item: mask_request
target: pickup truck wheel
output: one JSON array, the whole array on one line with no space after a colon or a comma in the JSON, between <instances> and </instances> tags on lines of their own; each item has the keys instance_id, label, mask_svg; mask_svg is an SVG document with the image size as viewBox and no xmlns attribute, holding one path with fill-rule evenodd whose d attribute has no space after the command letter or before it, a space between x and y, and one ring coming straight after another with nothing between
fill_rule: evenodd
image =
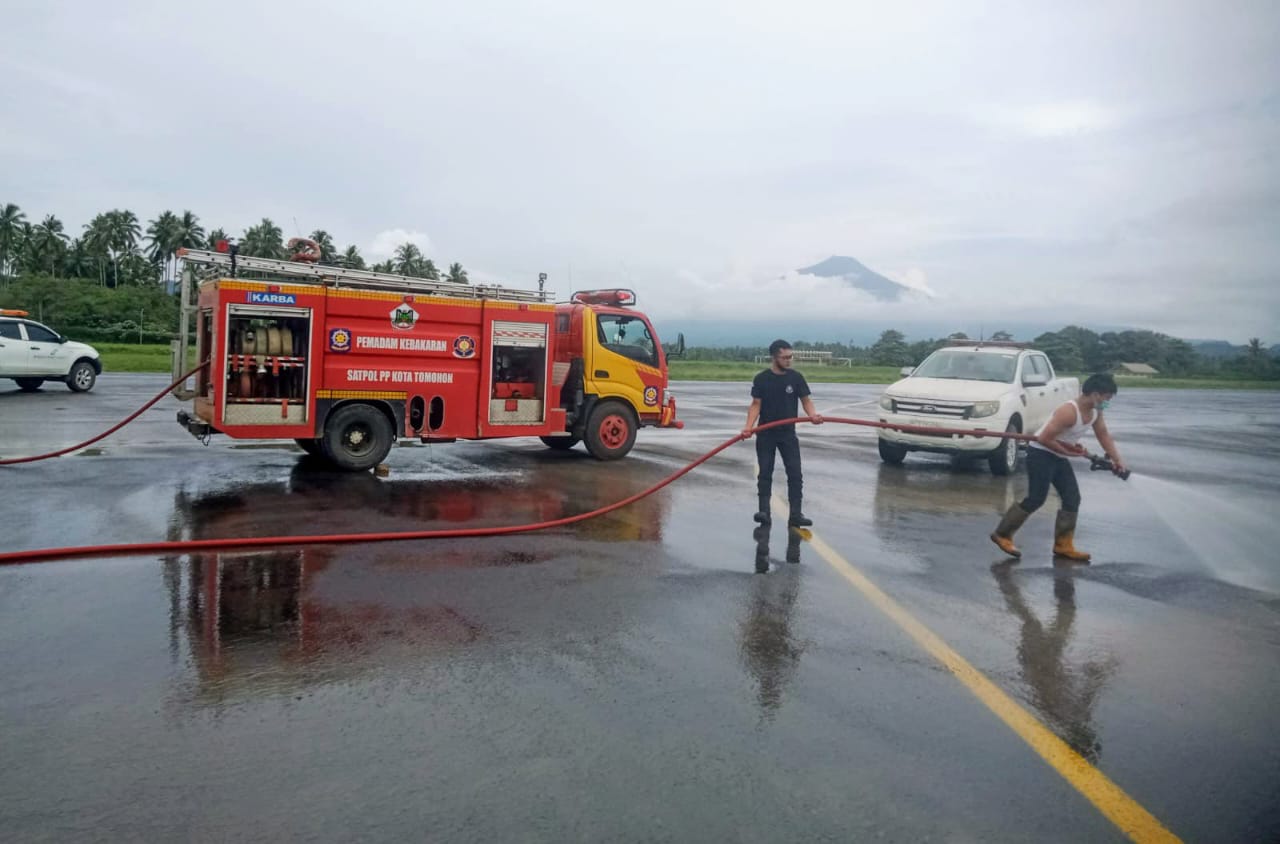
<instances>
[{"instance_id":1,"label":"pickup truck wheel","mask_svg":"<svg viewBox=\"0 0 1280 844\"><path fill-rule=\"evenodd\" d=\"M15 380L21 391L28 392L33 392L39 389L43 383L44 379L40 378L17 378Z\"/></svg>"},{"instance_id":2,"label":"pickup truck wheel","mask_svg":"<svg viewBox=\"0 0 1280 844\"><path fill-rule=\"evenodd\" d=\"M321 443L324 456L338 468L349 471L365 471L384 461L393 444L393 433L391 424L382 412L368 404L349 404L339 408L327 418Z\"/></svg>"},{"instance_id":3,"label":"pickup truck wheel","mask_svg":"<svg viewBox=\"0 0 1280 844\"><path fill-rule=\"evenodd\" d=\"M599 460L614 460L625 456L632 448L636 439L637 425L634 416L628 407L619 401L601 401L592 411L587 421L585 441L588 451Z\"/></svg>"},{"instance_id":4,"label":"pickup truck wheel","mask_svg":"<svg viewBox=\"0 0 1280 844\"><path fill-rule=\"evenodd\" d=\"M884 439L878 439L879 454L883 462L892 465L900 465L904 460L908 452L907 447L890 442Z\"/></svg>"},{"instance_id":5,"label":"pickup truck wheel","mask_svg":"<svg viewBox=\"0 0 1280 844\"><path fill-rule=\"evenodd\" d=\"M995 476L1006 476L1012 473L1016 467L1018 444L1018 440L1011 438L1007 438L1001 441L1001 446L988 457L990 471ZM1020 427L1016 421L1011 421L1006 429L1006 433L1020 433Z\"/></svg>"},{"instance_id":6,"label":"pickup truck wheel","mask_svg":"<svg viewBox=\"0 0 1280 844\"><path fill-rule=\"evenodd\" d=\"M97 380L97 373L93 369L93 364L85 360L78 360L67 375L67 388L74 393L86 393L92 389Z\"/></svg>"},{"instance_id":7,"label":"pickup truck wheel","mask_svg":"<svg viewBox=\"0 0 1280 844\"><path fill-rule=\"evenodd\" d=\"M542 436L538 438L548 447L554 450L565 451L572 449L580 440L577 436L563 437L558 437Z\"/></svg>"},{"instance_id":8,"label":"pickup truck wheel","mask_svg":"<svg viewBox=\"0 0 1280 844\"><path fill-rule=\"evenodd\" d=\"M74 392L86 392L92 389L96 381L96 372L93 365L87 361L81 360L74 364L69 373L66 382L69 389Z\"/></svg>"}]
</instances>

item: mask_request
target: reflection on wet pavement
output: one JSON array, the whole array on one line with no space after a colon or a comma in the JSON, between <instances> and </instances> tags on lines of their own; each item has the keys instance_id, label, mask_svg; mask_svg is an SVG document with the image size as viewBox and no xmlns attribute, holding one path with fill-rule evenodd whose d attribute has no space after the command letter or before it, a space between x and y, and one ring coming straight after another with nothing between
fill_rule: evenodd
<instances>
[{"instance_id":1,"label":"reflection on wet pavement","mask_svg":"<svg viewBox=\"0 0 1280 844\"><path fill-rule=\"evenodd\" d=\"M1053 588L1055 603L1052 620L1046 625L1027 604L1022 595L1016 563L1009 561L993 565L991 569L1009 610L1020 622L1020 638L1016 653L1022 677L1029 688L1031 702L1059 737L1086 759L1095 764L1100 760L1102 745L1093 722L1093 714L1100 693L1119 663L1109 655L1072 665L1067 655L1076 616L1075 585L1072 569L1060 566L1054 573Z\"/></svg>"},{"instance_id":2,"label":"reflection on wet pavement","mask_svg":"<svg viewBox=\"0 0 1280 844\"><path fill-rule=\"evenodd\" d=\"M784 688L795 673L805 645L793 635L792 627L801 574L798 569L789 566L771 577L758 577L753 579L746 613L741 624L739 639L743 664L757 685L758 702L763 716L769 719L782 704ZM755 571L762 574L769 570L771 525L758 525L751 534L755 543ZM787 537L786 560L793 565L800 562L801 532L789 528L784 531Z\"/></svg>"}]
</instances>

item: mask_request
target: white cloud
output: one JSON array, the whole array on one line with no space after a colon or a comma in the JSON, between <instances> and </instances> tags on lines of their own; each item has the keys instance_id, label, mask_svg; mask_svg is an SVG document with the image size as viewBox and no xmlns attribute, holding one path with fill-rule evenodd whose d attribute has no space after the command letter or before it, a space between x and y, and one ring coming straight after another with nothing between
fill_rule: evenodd
<instances>
[{"instance_id":1,"label":"white cloud","mask_svg":"<svg viewBox=\"0 0 1280 844\"><path fill-rule=\"evenodd\" d=\"M425 256L431 257L431 242L429 237L424 233L414 230L408 230L401 228L380 231L373 238L365 250L366 258L379 261L393 257L396 249L406 243L412 243L418 246Z\"/></svg>"},{"instance_id":2,"label":"white cloud","mask_svg":"<svg viewBox=\"0 0 1280 844\"><path fill-rule=\"evenodd\" d=\"M1115 110L1091 100L1052 102L1023 107L996 106L976 109L974 113L980 122L998 128L1038 137L1053 137L1091 133L1113 128L1119 125L1119 115Z\"/></svg>"},{"instance_id":3,"label":"white cloud","mask_svg":"<svg viewBox=\"0 0 1280 844\"><path fill-rule=\"evenodd\" d=\"M939 293L929 286L926 272L918 267L909 267L901 271L886 271L882 273L887 277L912 290L924 294L930 298L942 298Z\"/></svg>"}]
</instances>

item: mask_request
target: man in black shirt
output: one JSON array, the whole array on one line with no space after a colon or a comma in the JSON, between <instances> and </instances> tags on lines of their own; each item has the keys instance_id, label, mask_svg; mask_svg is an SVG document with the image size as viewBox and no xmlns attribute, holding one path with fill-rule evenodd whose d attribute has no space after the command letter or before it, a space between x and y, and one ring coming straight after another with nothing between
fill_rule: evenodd
<instances>
[{"instance_id":1,"label":"man in black shirt","mask_svg":"<svg viewBox=\"0 0 1280 844\"><path fill-rule=\"evenodd\" d=\"M751 391L752 399L742 437L749 438L755 425L798 416L797 402L801 403L810 422L821 425L823 419L816 412L810 397L810 390L803 376L791 368L793 356L791 345L784 340L776 340L769 347L772 363L770 368L761 372L754 378ZM762 525L771 523L771 502L772 480L776 453L781 453L787 477L790 509L789 526L810 526L813 522L802 514L802 480L800 451L794 423L762 431L755 440L759 467L758 489L759 507L753 518Z\"/></svg>"}]
</instances>

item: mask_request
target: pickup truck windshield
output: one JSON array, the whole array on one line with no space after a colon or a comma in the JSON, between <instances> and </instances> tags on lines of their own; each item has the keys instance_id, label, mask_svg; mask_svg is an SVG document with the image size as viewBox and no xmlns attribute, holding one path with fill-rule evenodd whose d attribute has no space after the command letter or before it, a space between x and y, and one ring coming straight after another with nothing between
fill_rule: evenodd
<instances>
[{"instance_id":1,"label":"pickup truck windshield","mask_svg":"<svg viewBox=\"0 0 1280 844\"><path fill-rule=\"evenodd\" d=\"M958 351L938 351L929 357L912 373L913 377L924 377L944 379L985 381L1007 383L1013 382L1017 366L1017 354L998 354Z\"/></svg>"}]
</instances>

